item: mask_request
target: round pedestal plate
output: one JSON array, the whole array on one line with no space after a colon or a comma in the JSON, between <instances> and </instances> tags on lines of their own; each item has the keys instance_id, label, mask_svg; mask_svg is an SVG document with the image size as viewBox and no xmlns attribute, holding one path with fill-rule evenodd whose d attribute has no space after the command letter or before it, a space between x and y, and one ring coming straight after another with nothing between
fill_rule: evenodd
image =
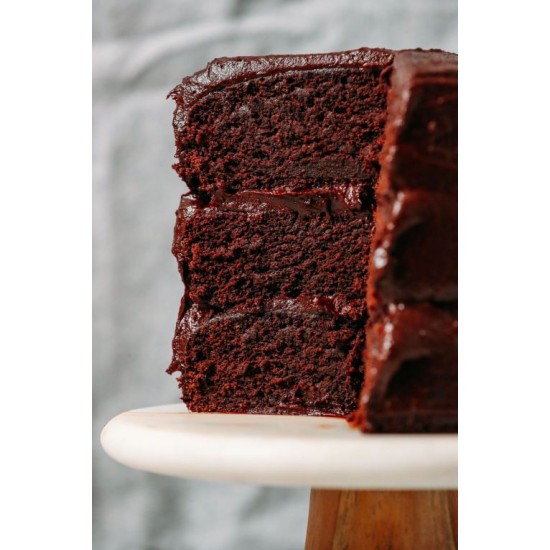
<instances>
[{"instance_id":1,"label":"round pedestal plate","mask_svg":"<svg viewBox=\"0 0 550 550\"><path fill-rule=\"evenodd\" d=\"M189 413L183 405L165 405L126 412L112 419L104 428L101 439L105 451L118 462L136 469L173 476L278 486L312 486L306 544L306 549L444 549L457 547L457 435L400 435L364 434L350 428L344 419L321 417Z\"/></svg>"}]
</instances>

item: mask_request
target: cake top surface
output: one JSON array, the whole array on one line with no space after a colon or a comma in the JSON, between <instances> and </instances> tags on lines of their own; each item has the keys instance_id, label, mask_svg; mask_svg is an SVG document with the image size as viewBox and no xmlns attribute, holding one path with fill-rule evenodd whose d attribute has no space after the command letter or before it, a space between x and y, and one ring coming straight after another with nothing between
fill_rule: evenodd
<instances>
[{"instance_id":1,"label":"cake top surface","mask_svg":"<svg viewBox=\"0 0 550 550\"><path fill-rule=\"evenodd\" d=\"M378 48L361 48L342 52L314 54L252 56L234 57L225 57L214 59L203 69L186 78L168 94L184 111L205 94L219 87L254 78L294 70L334 69L348 67L383 66L391 64L395 53L390 50Z\"/></svg>"}]
</instances>

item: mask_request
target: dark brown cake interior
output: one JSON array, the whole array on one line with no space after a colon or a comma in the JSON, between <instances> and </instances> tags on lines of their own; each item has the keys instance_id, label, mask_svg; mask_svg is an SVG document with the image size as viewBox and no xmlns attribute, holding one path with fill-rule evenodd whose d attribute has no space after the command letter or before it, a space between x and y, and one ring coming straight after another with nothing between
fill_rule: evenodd
<instances>
[{"instance_id":1,"label":"dark brown cake interior","mask_svg":"<svg viewBox=\"0 0 550 550\"><path fill-rule=\"evenodd\" d=\"M372 228L371 213L362 210L355 212L345 209L336 210L331 201L319 196L266 196L248 193L226 198L217 205L215 200L205 207L195 200L184 198L178 211L176 234L173 251L186 275L189 299L203 308L224 311L236 306L249 311L263 311L269 301L277 298L322 297L336 313L357 320L363 319L365 308L365 290L364 277L367 271L369 241Z\"/></svg>"},{"instance_id":2,"label":"dark brown cake interior","mask_svg":"<svg viewBox=\"0 0 550 550\"><path fill-rule=\"evenodd\" d=\"M298 301L277 300L262 313L243 312L234 309L224 314L204 313L194 306L188 312L181 327L181 337L175 339L175 354L184 364L193 365L192 373L184 373L183 399L190 409L199 411L345 415L356 406L357 394L362 382L362 372L360 359L364 338L355 323L343 317L338 318L317 304ZM189 331L189 324L194 322L198 324Z\"/></svg>"},{"instance_id":3,"label":"dark brown cake interior","mask_svg":"<svg viewBox=\"0 0 550 550\"><path fill-rule=\"evenodd\" d=\"M178 163L175 167L195 196L183 199L178 214L173 247L186 288L173 345L174 355L169 372L179 371L183 398L192 411L214 411L346 415L356 407L363 376L362 354L366 319L366 289L374 197L386 114L387 68L391 61L390 52L364 50L330 59L329 66L323 66L324 58L283 58L284 70L253 76L248 69L254 60L218 62L186 81L171 94L177 102L175 122ZM228 79L219 78L222 68Z\"/></svg>"},{"instance_id":4,"label":"dark brown cake interior","mask_svg":"<svg viewBox=\"0 0 550 550\"><path fill-rule=\"evenodd\" d=\"M358 185L360 194L370 195L379 170L378 157L382 144L381 138L384 125L387 90L386 80L380 76L385 67L338 68L290 71L239 82L211 91L189 109L185 123L178 136L179 143L177 171L193 191L206 198L216 191L235 192L243 190L275 190L295 191L330 188L344 184Z\"/></svg>"}]
</instances>

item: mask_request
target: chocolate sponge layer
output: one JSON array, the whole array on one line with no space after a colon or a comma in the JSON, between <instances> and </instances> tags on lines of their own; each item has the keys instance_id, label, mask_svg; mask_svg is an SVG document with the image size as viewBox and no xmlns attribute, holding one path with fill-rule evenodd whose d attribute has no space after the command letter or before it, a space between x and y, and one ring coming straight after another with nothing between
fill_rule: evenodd
<instances>
[{"instance_id":1,"label":"chocolate sponge layer","mask_svg":"<svg viewBox=\"0 0 550 550\"><path fill-rule=\"evenodd\" d=\"M381 147L386 113L387 79L384 75L392 57L390 51L365 49L348 54L263 58L272 64L271 69L252 59L229 59L216 61L204 71L187 79L171 93L177 104L174 122L178 162L174 167L193 192L204 198L218 191L233 193L240 190L280 190L299 191L351 182L361 183L365 193L370 193L378 174L378 157Z\"/></svg>"},{"instance_id":2,"label":"chocolate sponge layer","mask_svg":"<svg viewBox=\"0 0 550 550\"><path fill-rule=\"evenodd\" d=\"M188 289L188 299L202 307L219 311L237 306L244 307L251 311L263 311L270 300L278 298L298 298L304 296L329 303L335 314L355 319L364 318L366 308L365 297L369 242L372 230L372 214L362 209L361 203L347 204L344 198L329 194L276 195L245 192L203 205L198 201L184 197L177 213L173 250Z\"/></svg>"},{"instance_id":3,"label":"chocolate sponge layer","mask_svg":"<svg viewBox=\"0 0 550 550\"><path fill-rule=\"evenodd\" d=\"M197 306L183 307L174 342L174 358L169 372L181 371L180 384L184 401L192 411L249 412L279 414L305 414L346 415L355 408L362 381L361 351L363 347L364 331L359 329L358 324L348 319L336 317L317 303L303 300L278 300L262 313L250 313L234 309L221 314L201 311Z\"/></svg>"}]
</instances>

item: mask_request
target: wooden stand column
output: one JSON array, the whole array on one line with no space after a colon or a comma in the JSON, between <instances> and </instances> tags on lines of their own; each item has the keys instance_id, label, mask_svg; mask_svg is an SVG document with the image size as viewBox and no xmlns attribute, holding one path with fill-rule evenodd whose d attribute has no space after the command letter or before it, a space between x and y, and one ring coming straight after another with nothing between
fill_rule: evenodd
<instances>
[{"instance_id":1,"label":"wooden stand column","mask_svg":"<svg viewBox=\"0 0 550 550\"><path fill-rule=\"evenodd\" d=\"M407 491L369 491L312 489L311 493L305 550L453 550L458 548L458 505L457 490Z\"/></svg>"}]
</instances>

